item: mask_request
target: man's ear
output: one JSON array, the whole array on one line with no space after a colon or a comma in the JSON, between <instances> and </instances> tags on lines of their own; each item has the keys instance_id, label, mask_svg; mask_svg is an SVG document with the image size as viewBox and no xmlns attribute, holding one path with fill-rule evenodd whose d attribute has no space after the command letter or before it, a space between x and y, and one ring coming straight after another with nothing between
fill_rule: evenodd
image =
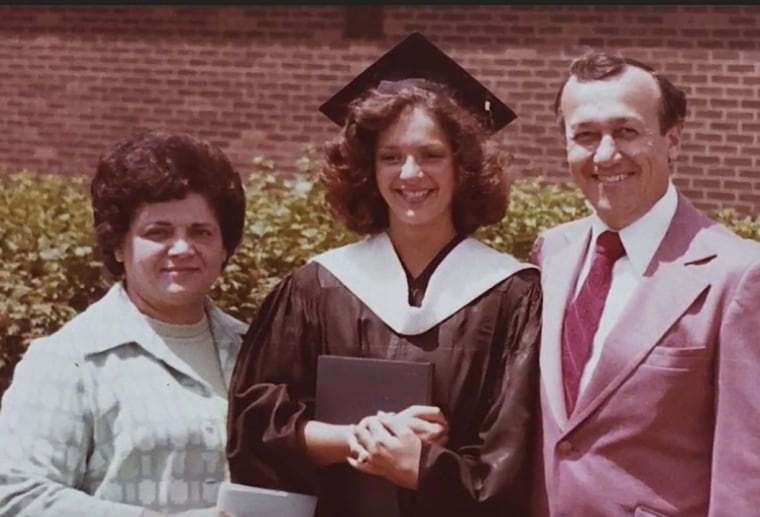
<instances>
[{"instance_id":1,"label":"man's ear","mask_svg":"<svg viewBox=\"0 0 760 517\"><path fill-rule=\"evenodd\" d=\"M677 123L667 131L665 135L668 147L667 152L669 161L674 162L680 153L682 134L683 123Z\"/></svg>"}]
</instances>

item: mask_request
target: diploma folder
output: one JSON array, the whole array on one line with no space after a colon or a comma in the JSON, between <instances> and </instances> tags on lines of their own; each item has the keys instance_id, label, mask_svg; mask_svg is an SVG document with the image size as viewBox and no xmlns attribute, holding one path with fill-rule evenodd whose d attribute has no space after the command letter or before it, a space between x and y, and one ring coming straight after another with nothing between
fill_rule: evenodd
<instances>
[{"instance_id":1,"label":"diploma folder","mask_svg":"<svg viewBox=\"0 0 760 517\"><path fill-rule=\"evenodd\" d=\"M433 364L429 362L419 362L345 356L319 355L317 367L316 405L315 411L316 420L333 424L348 424L357 423L366 416L375 415L378 411L395 412L401 411L411 405L431 405L432 399Z\"/></svg>"},{"instance_id":2,"label":"diploma folder","mask_svg":"<svg viewBox=\"0 0 760 517\"><path fill-rule=\"evenodd\" d=\"M412 405L431 405L434 368L433 363L344 356L320 355L317 360L317 376L315 418L319 421L335 424L348 424L357 423L366 416L374 415L379 411L398 412ZM341 517L398 517L402 514L398 488L384 479L359 472L346 465L336 465L327 468L325 481L338 505L333 512Z\"/></svg>"},{"instance_id":3,"label":"diploma folder","mask_svg":"<svg viewBox=\"0 0 760 517\"><path fill-rule=\"evenodd\" d=\"M220 486L217 504L217 509L226 513L232 517L313 517L316 510L317 498L310 495L262 488L233 483L225 480Z\"/></svg>"}]
</instances>

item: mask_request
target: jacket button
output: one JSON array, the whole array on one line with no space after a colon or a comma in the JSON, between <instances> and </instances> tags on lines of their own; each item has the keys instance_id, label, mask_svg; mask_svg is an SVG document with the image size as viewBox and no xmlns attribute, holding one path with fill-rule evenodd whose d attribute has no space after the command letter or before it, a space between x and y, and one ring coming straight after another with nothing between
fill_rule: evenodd
<instances>
[{"instance_id":1,"label":"jacket button","mask_svg":"<svg viewBox=\"0 0 760 517\"><path fill-rule=\"evenodd\" d=\"M564 454L568 454L574 450L574 447L572 443L568 440L562 440L557 444L557 448L558 452L564 455Z\"/></svg>"}]
</instances>

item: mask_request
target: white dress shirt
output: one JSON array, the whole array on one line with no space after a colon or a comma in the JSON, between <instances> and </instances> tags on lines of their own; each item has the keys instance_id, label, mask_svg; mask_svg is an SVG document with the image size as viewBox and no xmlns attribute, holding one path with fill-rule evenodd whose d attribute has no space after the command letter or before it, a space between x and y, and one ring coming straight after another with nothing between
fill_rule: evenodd
<instances>
[{"instance_id":1,"label":"white dress shirt","mask_svg":"<svg viewBox=\"0 0 760 517\"><path fill-rule=\"evenodd\" d=\"M622 314L625 307L634 291L642 280L645 272L655 253L663 239L676 211L678 198L674 185L670 181L666 193L646 213L633 223L618 231L627 255L616 261L613 267L611 284L601 317L598 329L593 339L591 355L584 368L580 383L579 393L585 389L598 363L606 338ZM599 234L610 229L593 213L591 225L592 233L589 245L575 290L576 296L588 273L593 256L593 246Z\"/></svg>"}]
</instances>

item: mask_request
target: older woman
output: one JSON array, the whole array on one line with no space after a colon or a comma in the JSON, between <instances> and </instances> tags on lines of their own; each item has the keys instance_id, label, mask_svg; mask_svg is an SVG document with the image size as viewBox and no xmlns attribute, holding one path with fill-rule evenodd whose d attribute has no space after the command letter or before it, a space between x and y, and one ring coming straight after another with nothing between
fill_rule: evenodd
<instances>
[{"instance_id":1,"label":"older woman","mask_svg":"<svg viewBox=\"0 0 760 517\"><path fill-rule=\"evenodd\" d=\"M469 237L477 228L500 221L506 212L508 187L499 161L486 145L486 137L515 117L508 108L421 35L415 33L383 57L322 107L325 114L344 125L338 138L328 146L323 178L331 211L354 232L368 237L357 243L326 252L286 277L266 300L247 334L231 383L228 452L232 482L318 494L318 516L458 516L525 515L529 492L531 442L534 435L541 300L539 272ZM412 406L392 414L370 414L349 426L317 420L314 409L319 355L333 355L429 362L434 365L432 405ZM352 469L390 482L392 491L350 482ZM350 385L344 398L352 398Z\"/></svg>"},{"instance_id":2,"label":"older woman","mask_svg":"<svg viewBox=\"0 0 760 517\"><path fill-rule=\"evenodd\" d=\"M246 203L239 175L219 149L190 135L151 131L125 141L100 160L91 187L96 238L108 271L122 278L104 296L54 334L31 342L3 398L0 414L0 516L60 517L81 516L131 517L176 514L188 516L214 515L218 487L225 478L226 464L224 455L227 386L245 327L210 301L206 295L241 240Z\"/></svg>"}]
</instances>

